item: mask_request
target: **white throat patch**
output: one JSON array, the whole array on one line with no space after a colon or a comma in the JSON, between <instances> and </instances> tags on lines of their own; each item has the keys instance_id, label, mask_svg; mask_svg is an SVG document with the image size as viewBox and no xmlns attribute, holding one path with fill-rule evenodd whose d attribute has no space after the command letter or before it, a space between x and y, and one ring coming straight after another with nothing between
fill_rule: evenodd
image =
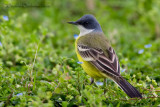
<instances>
[{"instance_id":1,"label":"white throat patch","mask_svg":"<svg viewBox=\"0 0 160 107\"><path fill-rule=\"evenodd\" d=\"M79 36L83 36L93 31L95 29L87 29L80 25L78 25L78 27L80 31L80 32Z\"/></svg>"}]
</instances>

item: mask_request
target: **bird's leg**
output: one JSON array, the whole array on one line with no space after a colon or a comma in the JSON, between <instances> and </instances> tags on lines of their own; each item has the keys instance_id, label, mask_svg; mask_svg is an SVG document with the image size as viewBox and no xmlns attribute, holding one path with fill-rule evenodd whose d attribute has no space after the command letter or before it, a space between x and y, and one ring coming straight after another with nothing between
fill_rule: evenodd
<instances>
[{"instance_id":1,"label":"bird's leg","mask_svg":"<svg viewBox=\"0 0 160 107\"><path fill-rule=\"evenodd\" d=\"M107 79L105 77L103 83L104 90L104 94L105 94L107 90L106 91Z\"/></svg>"},{"instance_id":2,"label":"bird's leg","mask_svg":"<svg viewBox=\"0 0 160 107\"><path fill-rule=\"evenodd\" d=\"M105 78L104 77L103 86L106 87L107 83L107 79Z\"/></svg>"},{"instance_id":3,"label":"bird's leg","mask_svg":"<svg viewBox=\"0 0 160 107\"><path fill-rule=\"evenodd\" d=\"M94 78L91 78L90 82L91 81L90 85L94 83Z\"/></svg>"},{"instance_id":4,"label":"bird's leg","mask_svg":"<svg viewBox=\"0 0 160 107\"><path fill-rule=\"evenodd\" d=\"M98 87L94 81L94 78L91 78L90 82L91 81L90 85L92 85L92 84L96 87Z\"/></svg>"}]
</instances>

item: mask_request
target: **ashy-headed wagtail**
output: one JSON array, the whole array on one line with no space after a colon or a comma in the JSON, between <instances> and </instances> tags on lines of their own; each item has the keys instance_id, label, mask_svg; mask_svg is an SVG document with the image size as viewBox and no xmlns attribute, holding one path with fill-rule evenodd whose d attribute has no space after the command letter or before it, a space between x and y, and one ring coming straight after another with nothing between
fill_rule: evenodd
<instances>
[{"instance_id":1,"label":"ashy-headed wagtail","mask_svg":"<svg viewBox=\"0 0 160 107\"><path fill-rule=\"evenodd\" d=\"M103 32L100 25L96 19L93 15L85 15L78 20L74 22L67 22L74 25L75 25L79 28L80 32L80 33L77 39L76 40L75 45L77 56L80 62L82 62L82 64L81 64L85 72L93 78L106 78L108 77L118 84L121 89L130 97L132 98L137 97L142 98L142 97L138 90L134 87L128 82L120 75L120 67L119 63L118 58L114 50L111 46L109 42Z\"/></svg>"}]
</instances>

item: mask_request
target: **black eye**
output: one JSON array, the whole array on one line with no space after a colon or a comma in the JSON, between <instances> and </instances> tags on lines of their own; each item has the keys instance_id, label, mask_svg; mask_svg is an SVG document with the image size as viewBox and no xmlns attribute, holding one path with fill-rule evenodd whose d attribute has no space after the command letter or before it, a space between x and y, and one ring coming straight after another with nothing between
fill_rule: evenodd
<instances>
[{"instance_id":1,"label":"black eye","mask_svg":"<svg viewBox=\"0 0 160 107\"><path fill-rule=\"evenodd\" d=\"M86 25L90 22L84 22L85 26Z\"/></svg>"}]
</instances>

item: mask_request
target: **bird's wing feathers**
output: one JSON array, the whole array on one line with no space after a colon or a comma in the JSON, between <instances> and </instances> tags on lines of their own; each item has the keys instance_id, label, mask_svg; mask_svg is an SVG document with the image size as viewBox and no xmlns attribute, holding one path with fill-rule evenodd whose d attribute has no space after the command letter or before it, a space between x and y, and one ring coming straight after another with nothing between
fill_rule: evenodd
<instances>
[{"instance_id":1,"label":"bird's wing feathers","mask_svg":"<svg viewBox=\"0 0 160 107\"><path fill-rule=\"evenodd\" d=\"M113 49L114 48L109 47L111 48L107 49L106 50L108 54L108 57L106 57L102 49L96 48L92 48L85 45L80 45L79 43L78 47L77 45L78 51L81 56L85 61L89 61L90 62L98 69L104 73L107 73L108 75L117 76L121 76L119 75L120 73L120 67L117 56L116 55Z\"/></svg>"}]
</instances>

